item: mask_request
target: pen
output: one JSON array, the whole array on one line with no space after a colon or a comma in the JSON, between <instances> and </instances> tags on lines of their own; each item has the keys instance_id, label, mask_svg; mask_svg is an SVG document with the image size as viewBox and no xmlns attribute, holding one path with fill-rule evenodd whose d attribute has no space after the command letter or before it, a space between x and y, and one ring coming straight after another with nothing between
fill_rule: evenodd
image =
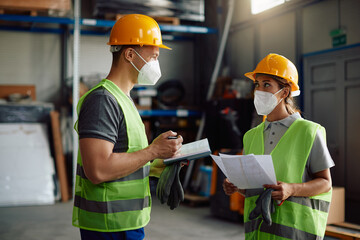
<instances>
[{"instance_id":1,"label":"pen","mask_svg":"<svg viewBox=\"0 0 360 240\"><path fill-rule=\"evenodd\" d=\"M169 136L168 139L177 139L179 137L175 136Z\"/></svg>"}]
</instances>

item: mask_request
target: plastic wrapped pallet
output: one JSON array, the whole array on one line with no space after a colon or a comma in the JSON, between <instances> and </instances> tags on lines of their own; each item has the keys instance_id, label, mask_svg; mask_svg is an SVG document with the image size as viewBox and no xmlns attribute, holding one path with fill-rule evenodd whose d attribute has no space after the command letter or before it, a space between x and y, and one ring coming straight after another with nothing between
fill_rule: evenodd
<instances>
[{"instance_id":1,"label":"plastic wrapped pallet","mask_svg":"<svg viewBox=\"0 0 360 240\"><path fill-rule=\"evenodd\" d=\"M0 123L0 201L0 206L38 205L49 204L53 204L55 200L54 193L54 170L53 159L51 158L46 125L42 123Z\"/></svg>"},{"instance_id":2,"label":"plastic wrapped pallet","mask_svg":"<svg viewBox=\"0 0 360 240\"><path fill-rule=\"evenodd\" d=\"M0 123L25 123L23 122L32 123L40 122L43 123L50 123L50 112L55 109L53 103L33 102L29 103L0 103Z\"/></svg>"}]
</instances>

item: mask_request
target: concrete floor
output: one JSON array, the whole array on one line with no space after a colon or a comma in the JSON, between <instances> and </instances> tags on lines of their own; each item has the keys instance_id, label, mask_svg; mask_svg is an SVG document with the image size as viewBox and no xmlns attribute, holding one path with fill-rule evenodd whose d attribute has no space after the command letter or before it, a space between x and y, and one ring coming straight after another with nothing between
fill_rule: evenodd
<instances>
[{"instance_id":1,"label":"concrete floor","mask_svg":"<svg viewBox=\"0 0 360 240\"><path fill-rule=\"evenodd\" d=\"M213 239L220 240L240 240L244 239L244 229L242 224L222 220L211 216L209 207L190 207L182 205L174 210L170 210L167 205L161 205L157 199L153 196L153 205L150 223L145 227L146 239L153 240L200 240L204 239L209 240ZM80 239L79 230L71 226L72 206L72 201L65 203L59 203L49 206L8 207L0 208L0 240L21 240L25 239L30 240L75 240Z\"/></svg>"}]
</instances>

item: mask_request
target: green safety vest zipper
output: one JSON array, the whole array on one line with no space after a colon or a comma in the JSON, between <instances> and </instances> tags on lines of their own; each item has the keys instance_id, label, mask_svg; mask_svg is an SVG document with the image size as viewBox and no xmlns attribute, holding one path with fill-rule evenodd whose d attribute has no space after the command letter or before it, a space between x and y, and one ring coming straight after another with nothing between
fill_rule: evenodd
<instances>
[{"instance_id":1,"label":"green safety vest zipper","mask_svg":"<svg viewBox=\"0 0 360 240\"><path fill-rule=\"evenodd\" d=\"M143 227L150 221L151 199L149 183L149 178L150 162L133 173L117 180L96 184L88 180L84 172L80 151L78 151L78 155L73 213L73 217L72 221L73 225L80 228L94 231L109 232L124 231L136 229ZM148 146L144 125L137 110L130 99L111 81L105 79L80 98L77 108L77 113L79 114L82 104L87 95L99 87L103 87L111 93L116 99L123 112L127 131L128 143L128 152L134 152L142 149ZM77 121L74 127L77 132Z\"/></svg>"},{"instance_id":2,"label":"green safety vest zipper","mask_svg":"<svg viewBox=\"0 0 360 240\"><path fill-rule=\"evenodd\" d=\"M245 200L244 215L245 233L246 239L297 239L301 240L306 239L323 239L325 231L328 213L330 205L332 191L315 196L309 197L290 197L280 206L275 205L275 212L271 215L273 224L269 226L263 222L261 217L253 220L249 220L249 215L256 205L255 202L259 195L259 190L247 190ZM318 124L302 119L297 119L289 128L285 133L271 153L277 180L289 183L301 183L307 160L309 155L318 129L322 131L325 138L325 129ZM264 155L264 141L263 137L264 123L261 124L247 132L244 137L244 150L247 154Z\"/></svg>"}]
</instances>

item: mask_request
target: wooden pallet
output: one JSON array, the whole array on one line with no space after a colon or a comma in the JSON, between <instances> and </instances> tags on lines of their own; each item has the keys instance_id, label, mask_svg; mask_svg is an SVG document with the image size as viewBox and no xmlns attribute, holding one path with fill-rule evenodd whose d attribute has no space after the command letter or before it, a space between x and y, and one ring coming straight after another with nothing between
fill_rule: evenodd
<instances>
[{"instance_id":1,"label":"wooden pallet","mask_svg":"<svg viewBox=\"0 0 360 240\"><path fill-rule=\"evenodd\" d=\"M71 0L0 0L0 14L10 14L25 15L36 16L40 15L53 16L62 16L66 15L71 8Z\"/></svg>"},{"instance_id":2,"label":"wooden pallet","mask_svg":"<svg viewBox=\"0 0 360 240\"><path fill-rule=\"evenodd\" d=\"M170 17L156 16L152 16L152 18L153 18L160 24L176 25L180 25L180 19L176 17Z\"/></svg>"},{"instance_id":3,"label":"wooden pallet","mask_svg":"<svg viewBox=\"0 0 360 240\"><path fill-rule=\"evenodd\" d=\"M60 10L70 10L71 6L71 0L1 0L0 3L0 8L8 9L29 10L47 10L51 9Z\"/></svg>"},{"instance_id":4,"label":"wooden pallet","mask_svg":"<svg viewBox=\"0 0 360 240\"><path fill-rule=\"evenodd\" d=\"M22 15L33 16L37 16L39 15L37 10L20 10L8 9L0 8L0 14L9 14Z\"/></svg>"},{"instance_id":5,"label":"wooden pallet","mask_svg":"<svg viewBox=\"0 0 360 240\"><path fill-rule=\"evenodd\" d=\"M158 24L179 25L180 23L180 19L176 17L157 16L156 16L150 16L158 22ZM105 15L105 19L110 20L117 20L124 16L124 14L110 13L106 13Z\"/></svg>"},{"instance_id":6,"label":"wooden pallet","mask_svg":"<svg viewBox=\"0 0 360 240\"><path fill-rule=\"evenodd\" d=\"M4 14L15 15L37 16L42 16L59 17L67 16L68 12L67 10L61 10L47 9L43 10L45 9L38 10L40 9L13 9L1 8L0 6L0 15Z\"/></svg>"},{"instance_id":7,"label":"wooden pallet","mask_svg":"<svg viewBox=\"0 0 360 240\"><path fill-rule=\"evenodd\" d=\"M360 240L360 225L353 224L344 222L340 223L339 223L328 225L326 228L325 235L328 236L335 237L340 239L349 240Z\"/></svg>"},{"instance_id":8,"label":"wooden pallet","mask_svg":"<svg viewBox=\"0 0 360 240\"><path fill-rule=\"evenodd\" d=\"M56 111L52 111L50 114L51 120L51 124L53 139L56 168L57 173L60 184L61 197L62 201L63 202L64 202L68 201L71 197L71 189L69 186L69 181L67 178L66 168L65 157L63 153L62 141L60 125L59 113Z\"/></svg>"}]
</instances>

